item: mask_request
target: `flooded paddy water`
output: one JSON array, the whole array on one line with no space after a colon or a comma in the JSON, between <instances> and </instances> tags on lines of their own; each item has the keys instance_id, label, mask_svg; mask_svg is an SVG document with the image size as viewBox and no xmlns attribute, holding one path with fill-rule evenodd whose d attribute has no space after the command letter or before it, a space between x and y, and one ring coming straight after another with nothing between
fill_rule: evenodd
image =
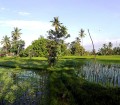
<instances>
[{"instance_id":1,"label":"flooded paddy water","mask_svg":"<svg viewBox=\"0 0 120 105\"><path fill-rule=\"evenodd\" d=\"M46 71L26 70L15 70L17 69L2 68L1 66L0 71L0 105L47 105L49 103L48 100L49 89L48 86L48 76L49 76L47 72Z\"/></svg>"},{"instance_id":2,"label":"flooded paddy water","mask_svg":"<svg viewBox=\"0 0 120 105\"><path fill-rule=\"evenodd\" d=\"M0 67L0 105L49 105L50 96L49 95L49 82L50 76L47 70L41 70L40 71L36 70L31 70L17 69ZM75 69L77 70L72 70L72 73L74 73L69 75L73 76L77 76L76 75L81 78L83 78L88 81L91 82L100 84L104 86L115 87L120 87L120 64L106 64L98 62L94 63L90 61L88 61L83 64L78 66L79 67ZM67 71L64 72L69 74L69 70ZM62 74L61 72L57 72L57 73L61 73L61 77L63 72L62 70Z\"/></svg>"},{"instance_id":3,"label":"flooded paddy water","mask_svg":"<svg viewBox=\"0 0 120 105\"><path fill-rule=\"evenodd\" d=\"M91 82L98 83L104 86L107 86L120 87L120 64L110 63L112 64L106 64L100 63L98 62L94 64L93 62L87 62L81 66L77 71L76 73L79 74L77 75Z\"/></svg>"}]
</instances>

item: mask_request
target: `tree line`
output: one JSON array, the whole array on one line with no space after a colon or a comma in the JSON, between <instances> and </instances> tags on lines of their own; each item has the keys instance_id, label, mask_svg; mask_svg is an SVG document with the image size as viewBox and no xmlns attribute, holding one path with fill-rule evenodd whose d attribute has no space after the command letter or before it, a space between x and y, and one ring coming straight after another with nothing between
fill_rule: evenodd
<instances>
[{"instance_id":1,"label":"tree line","mask_svg":"<svg viewBox=\"0 0 120 105\"><path fill-rule=\"evenodd\" d=\"M21 31L22 30L17 27L16 26L12 32L11 33L11 41L10 39L7 35L3 36L2 41L1 39L1 44L2 46L0 51L1 57L2 55L6 56L8 55L12 56L29 57L27 56L33 57L31 56L38 57L48 57L52 59L54 58L55 59L54 57L61 56L78 55L76 56L89 55L94 53L86 51L84 47L83 46L83 39L86 35L83 29L80 29L79 34L78 32L78 37L73 41L69 43L66 43L65 40L66 39L71 36L68 34L66 26L64 26L62 22L61 24L58 17L54 17L52 21L49 22L51 22L54 29L51 29L47 31L48 36L45 38L42 36L41 36L37 39L32 42L26 49L25 46L25 42L26 41L22 40L21 35L22 35ZM96 52L95 53L99 55L120 55L120 46L113 47L113 45L110 41L108 44L103 44L103 46Z\"/></svg>"},{"instance_id":2,"label":"tree line","mask_svg":"<svg viewBox=\"0 0 120 105\"><path fill-rule=\"evenodd\" d=\"M111 42L107 42L109 43L104 43L102 47L98 50L97 54L100 55L120 55L120 45L119 45L115 47L113 47L113 43Z\"/></svg>"},{"instance_id":3,"label":"tree line","mask_svg":"<svg viewBox=\"0 0 120 105\"><path fill-rule=\"evenodd\" d=\"M11 39L10 41L10 37L6 36L8 35L3 36L3 37L1 41L2 49L1 47L0 54L3 54L0 56L4 55L2 56L7 55L14 55L19 56L20 53L23 49L24 51L25 41L21 39L21 34L23 33L19 32L22 30L17 27L16 26L12 32L11 33Z\"/></svg>"}]
</instances>

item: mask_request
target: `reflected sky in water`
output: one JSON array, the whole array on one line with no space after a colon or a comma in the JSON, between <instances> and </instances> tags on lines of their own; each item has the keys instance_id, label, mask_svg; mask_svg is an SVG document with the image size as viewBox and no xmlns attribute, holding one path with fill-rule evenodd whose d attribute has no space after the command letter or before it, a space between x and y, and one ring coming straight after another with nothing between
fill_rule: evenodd
<instances>
[{"instance_id":1,"label":"reflected sky in water","mask_svg":"<svg viewBox=\"0 0 120 105\"><path fill-rule=\"evenodd\" d=\"M45 71L41 71L33 70L35 71L29 70L19 70L15 69L3 68L1 66L0 71L0 104L11 105L42 105L46 105L47 103L48 92L48 76L49 74Z\"/></svg>"}]
</instances>

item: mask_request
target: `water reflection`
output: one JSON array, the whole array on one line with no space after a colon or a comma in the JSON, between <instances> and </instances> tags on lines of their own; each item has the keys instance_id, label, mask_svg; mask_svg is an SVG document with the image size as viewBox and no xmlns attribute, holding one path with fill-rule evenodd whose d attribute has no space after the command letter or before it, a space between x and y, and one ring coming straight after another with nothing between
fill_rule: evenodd
<instances>
[{"instance_id":1,"label":"water reflection","mask_svg":"<svg viewBox=\"0 0 120 105\"><path fill-rule=\"evenodd\" d=\"M119 86L120 88L120 65L118 64L103 64L97 63L95 64L91 62L87 62L87 63L81 66L77 72L76 72L78 76L82 77L89 81L102 84L102 85L107 86Z\"/></svg>"},{"instance_id":2,"label":"water reflection","mask_svg":"<svg viewBox=\"0 0 120 105\"><path fill-rule=\"evenodd\" d=\"M42 71L22 70L14 70L10 69L0 68L0 105L47 105L47 101L46 101L48 97L48 76L49 76L47 72L46 71Z\"/></svg>"}]
</instances>

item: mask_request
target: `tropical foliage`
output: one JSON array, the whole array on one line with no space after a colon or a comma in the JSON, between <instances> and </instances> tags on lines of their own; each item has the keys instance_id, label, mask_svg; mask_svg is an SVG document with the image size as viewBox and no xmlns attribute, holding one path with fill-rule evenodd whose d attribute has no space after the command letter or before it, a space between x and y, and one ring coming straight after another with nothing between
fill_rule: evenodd
<instances>
[{"instance_id":1,"label":"tropical foliage","mask_svg":"<svg viewBox=\"0 0 120 105\"><path fill-rule=\"evenodd\" d=\"M102 49L101 47L98 51L98 55L120 55L120 46L114 47L113 46L112 42L107 43L109 44L104 43L106 44L103 44Z\"/></svg>"},{"instance_id":2,"label":"tropical foliage","mask_svg":"<svg viewBox=\"0 0 120 105\"><path fill-rule=\"evenodd\" d=\"M52 30L54 29L50 29L48 32L48 38L49 40L47 48L48 48L48 61L50 66L55 64L56 60L57 60L58 52L58 46L63 43L60 43L64 41L62 40L64 40L70 36L67 32L67 28L63 25L62 26L62 22L61 24L58 18L59 17L53 17L55 18L51 21L49 21L53 24L51 25L56 29Z\"/></svg>"},{"instance_id":3,"label":"tropical foliage","mask_svg":"<svg viewBox=\"0 0 120 105\"><path fill-rule=\"evenodd\" d=\"M68 43L64 40L71 36L68 34L68 30L67 30L66 26L62 25L64 24L60 22L58 17L54 17L52 21L49 21L53 24L52 25L54 28L47 31L48 34L46 38L42 36L35 40L25 49L25 41L21 39L22 32L21 34L22 29L17 28L19 27L14 27L14 29L11 33L11 41L10 39L7 35L3 36L2 41L1 39L1 44L2 46L0 50L0 56L9 55L13 55L22 57L26 57L29 56L30 58L33 57L47 57L49 62L52 61L53 63L54 64L59 56L64 56L77 55L81 56L84 55L88 55L92 54L93 55L97 54L100 55L120 55L120 46L117 46L113 47L113 43L111 42L105 43L99 50L95 52L95 48L94 47L94 51L90 52L86 51L84 47L83 46L83 39L86 35L84 29L80 29L78 37L71 42L68 42ZM93 43L93 40L92 41Z\"/></svg>"},{"instance_id":4,"label":"tropical foliage","mask_svg":"<svg viewBox=\"0 0 120 105\"><path fill-rule=\"evenodd\" d=\"M12 40L9 39L11 38L6 35L4 36L1 42L1 43L3 46L2 47L2 51L1 49L2 53L4 53L6 55L19 55L22 50L24 50L25 42L24 40L20 39L22 33L20 31L22 30L17 28L19 27L15 27L14 29L15 30L11 32L12 35L11 36Z\"/></svg>"},{"instance_id":5,"label":"tropical foliage","mask_svg":"<svg viewBox=\"0 0 120 105\"><path fill-rule=\"evenodd\" d=\"M1 43L3 45L3 49L2 47L3 51L5 51L6 54L10 52L11 42L10 41L10 37L9 37L6 35L5 35L2 40Z\"/></svg>"}]
</instances>

